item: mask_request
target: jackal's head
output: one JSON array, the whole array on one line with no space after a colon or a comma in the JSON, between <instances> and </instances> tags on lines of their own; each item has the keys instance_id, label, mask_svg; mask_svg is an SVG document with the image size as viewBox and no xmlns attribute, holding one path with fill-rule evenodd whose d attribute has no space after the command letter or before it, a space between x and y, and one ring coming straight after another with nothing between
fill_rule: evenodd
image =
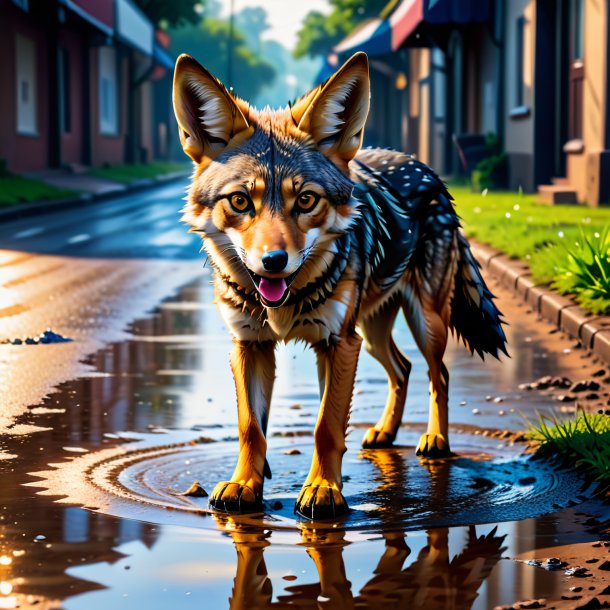
<instances>
[{"instance_id":1,"label":"jackal's head","mask_svg":"<svg viewBox=\"0 0 610 610\"><path fill-rule=\"evenodd\" d=\"M348 229L356 214L348 165L359 150L369 106L368 58L360 52L346 62L325 84L313 90L289 107L277 110L265 109L259 112L229 93L224 86L191 57L183 55L177 60L174 82L174 107L184 150L196 164L183 219L204 236L204 246L219 273L249 290L255 287L263 304L269 308L285 304L291 294L323 275L336 251L335 240Z\"/></svg>"}]
</instances>

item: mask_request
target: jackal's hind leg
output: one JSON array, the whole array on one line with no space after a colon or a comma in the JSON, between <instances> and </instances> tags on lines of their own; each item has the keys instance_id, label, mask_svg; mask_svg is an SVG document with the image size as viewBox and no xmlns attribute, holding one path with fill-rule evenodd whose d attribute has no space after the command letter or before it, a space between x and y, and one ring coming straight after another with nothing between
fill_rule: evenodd
<instances>
[{"instance_id":1,"label":"jackal's hind leg","mask_svg":"<svg viewBox=\"0 0 610 610\"><path fill-rule=\"evenodd\" d=\"M262 506L263 478L265 472L266 452L267 447L265 438L269 407L275 374L275 343L271 341L265 342L246 342L236 341L231 356L231 364L236 383L238 411L239 453L237 466L230 480L218 483L211 494L209 503L212 508L225 512L248 512L260 510Z\"/></svg>"},{"instance_id":2,"label":"jackal's hind leg","mask_svg":"<svg viewBox=\"0 0 610 610\"><path fill-rule=\"evenodd\" d=\"M449 374L443 362L443 358L446 347L448 335L448 327L443 315L439 312L432 299L426 292L414 288L407 290L403 307L406 318L415 340L426 360L429 369L428 373L430 381L430 396L428 424L426 433L420 439L417 450L417 455L429 458L439 458L451 456L448 437L448 396Z\"/></svg>"},{"instance_id":3,"label":"jackal's hind leg","mask_svg":"<svg viewBox=\"0 0 610 610\"><path fill-rule=\"evenodd\" d=\"M411 363L402 353L396 345L392 337L392 330L399 306L393 304L370 317L364 319L358 324L364 337L366 350L376 359L380 362L387 372L389 389L386 405L382 415L377 424L366 431L362 443L363 448L387 447L393 444L402 419L407 392L408 380L411 368Z\"/></svg>"}]
</instances>

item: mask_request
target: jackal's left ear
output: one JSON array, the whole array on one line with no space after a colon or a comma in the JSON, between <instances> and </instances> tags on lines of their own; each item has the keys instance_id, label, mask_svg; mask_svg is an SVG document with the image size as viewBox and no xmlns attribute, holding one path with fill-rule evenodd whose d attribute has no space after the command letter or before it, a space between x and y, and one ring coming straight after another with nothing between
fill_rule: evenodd
<instances>
[{"instance_id":1,"label":"jackal's left ear","mask_svg":"<svg viewBox=\"0 0 610 610\"><path fill-rule=\"evenodd\" d=\"M299 129L310 134L321 151L332 160L340 165L346 165L357 153L362 143L363 132L370 106L370 89L368 60L366 54L360 52L351 57L312 97L311 93L302 100L309 105L305 108L296 104L292 116L297 120Z\"/></svg>"},{"instance_id":2,"label":"jackal's left ear","mask_svg":"<svg viewBox=\"0 0 610 610\"><path fill-rule=\"evenodd\" d=\"M173 97L174 110L179 126L179 135L184 151L197 163L214 158L223 151L236 136L248 130L249 125L237 102L220 82L191 57L187 55L182 55L177 59L174 76Z\"/></svg>"}]
</instances>

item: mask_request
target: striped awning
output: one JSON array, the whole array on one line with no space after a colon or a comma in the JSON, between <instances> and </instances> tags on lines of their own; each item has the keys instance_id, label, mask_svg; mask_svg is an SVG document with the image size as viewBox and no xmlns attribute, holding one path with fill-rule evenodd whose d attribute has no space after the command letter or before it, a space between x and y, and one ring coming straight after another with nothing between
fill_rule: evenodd
<instances>
[{"instance_id":1,"label":"striped awning","mask_svg":"<svg viewBox=\"0 0 610 610\"><path fill-rule=\"evenodd\" d=\"M398 1L388 17L368 20L358 27L337 45L333 48L333 53L343 58L358 51L363 51L373 57L383 55L395 51L405 44L416 30L421 31L420 26L432 27L439 25L478 23L489 21L491 14L490 0L415 0Z\"/></svg>"}]
</instances>

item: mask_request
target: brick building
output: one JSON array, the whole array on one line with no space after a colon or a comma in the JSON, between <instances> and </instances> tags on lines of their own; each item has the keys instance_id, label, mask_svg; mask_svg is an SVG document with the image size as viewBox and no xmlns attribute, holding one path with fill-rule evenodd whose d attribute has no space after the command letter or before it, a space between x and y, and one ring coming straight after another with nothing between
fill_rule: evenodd
<instances>
[{"instance_id":1,"label":"brick building","mask_svg":"<svg viewBox=\"0 0 610 610\"><path fill-rule=\"evenodd\" d=\"M162 46L167 41L157 36L153 25L131 0L0 0L0 82L4 83L0 96L0 158L10 171L21 172L69 166L114 164L149 160L161 157L168 148L167 142L160 142L159 137L169 138L168 124L171 119L171 70L174 63Z\"/></svg>"}]
</instances>

